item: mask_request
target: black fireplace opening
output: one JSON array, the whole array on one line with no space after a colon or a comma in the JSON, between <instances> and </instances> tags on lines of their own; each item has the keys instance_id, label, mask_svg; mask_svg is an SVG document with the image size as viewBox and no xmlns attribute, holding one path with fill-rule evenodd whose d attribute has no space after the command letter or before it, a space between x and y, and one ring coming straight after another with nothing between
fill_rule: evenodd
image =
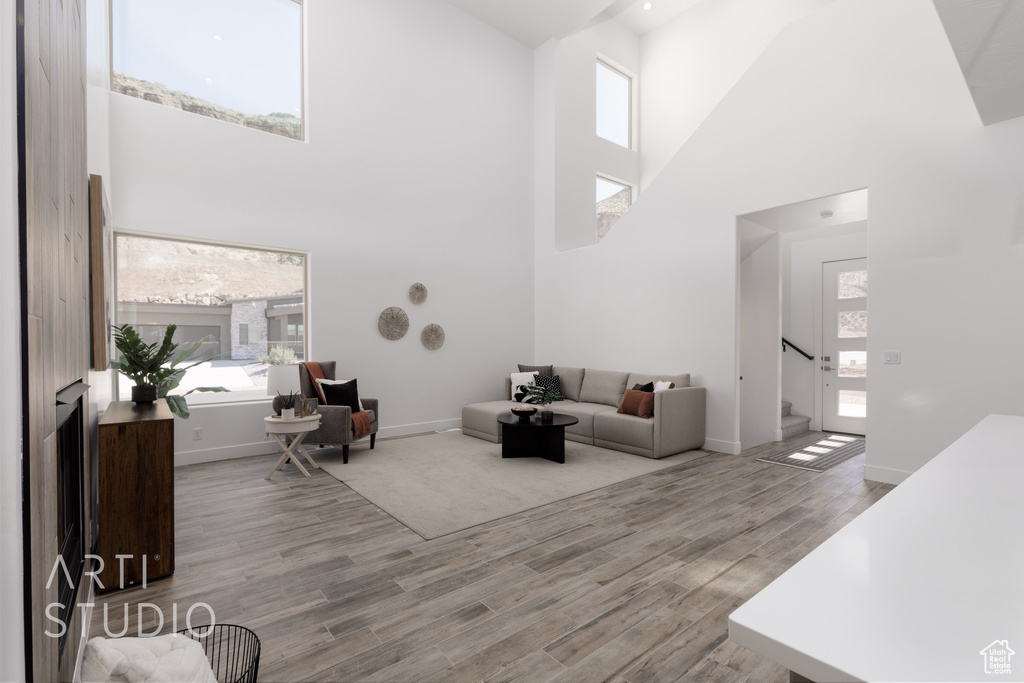
<instances>
[{"instance_id":1,"label":"black fireplace opening","mask_svg":"<svg viewBox=\"0 0 1024 683\"><path fill-rule=\"evenodd\" d=\"M83 467L85 450L83 415L83 396L88 386L79 380L57 393L57 428L56 432L57 472L56 490L57 496L57 548L60 560L67 571L59 570L53 573L57 583L59 608L57 617L61 623L68 625L75 609L78 589L83 573L84 554L83 477ZM70 627L59 638L59 657L62 657Z\"/></svg>"}]
</instances>

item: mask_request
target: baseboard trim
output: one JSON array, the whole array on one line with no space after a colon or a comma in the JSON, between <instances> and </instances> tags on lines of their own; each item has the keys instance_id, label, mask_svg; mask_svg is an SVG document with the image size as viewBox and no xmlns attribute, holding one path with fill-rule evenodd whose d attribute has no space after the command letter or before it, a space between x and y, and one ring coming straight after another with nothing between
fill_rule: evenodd
<instances>
[{"instance_id":1,"label":"baseboard trim","mask_svg":"<svg viewBox=\"0 0 1024 683\"><path fill-rule=\"evenodd\" d=\"M899 485L914 473L907 471L884 467L869 465L864 465L864 479L870 481L894 485Z\"/></svg>"},{"instance_id":2,"label":"baseboard trim","mask_svg":"<svg viewBox=\"0 0 1024 683\"><path fill-rule=\"evenodd\" d=\"M442 420L391 426L380 428L378 432L378 438L385 438L412 435L452 429L461 428L461 418Z\"/></svg>"},{"instance_id":3,"label":"baseboard trim","mask_svg":"<svg viewBox=\"0 0 1024 683\"><path fill-rule=\"evenodd\" d=\"M175 466L180 466L240 458L261 455L280 453L280 449L274 441L261 441L258 442L198 450L182 451L175 452ZM395 437L461 428L461 419L443 420L392 426L379 429L378 438Z\"/></svg>"},{"instance_id":4,"label":"baseboard trim","mask_svg":"<svg viewBox=\"0 0 1024 683\"><path fill-rule=\"evenodd\" d=\"M774 432L774 436L773 440L777 442L780 441L784 440L784 435L783 430L775 430Z\"/></svg>"},{"instance_id":5,"label":"baseboard trim","mask_svg":"<svg viewBox=\"0 0 1024 683\"><path fill-rule=\"evenodd\" d=\"M732 442L714 439L706 439L702 449L721 453L735 455L741 453L741 444L738 442Z\"/></svg>"},{"instance_id":6,"label":"baseboard trim","mask_svg":"<svg viewBox=\"0 0 1024 683\"><path fill-rule=\"evenodd\" d=\"M281 451L274 441L259 442L191 451L179 451L175 453L175 466L179 466L240 458L259 455L267 455Z\"/></svg>"}]
</instances>

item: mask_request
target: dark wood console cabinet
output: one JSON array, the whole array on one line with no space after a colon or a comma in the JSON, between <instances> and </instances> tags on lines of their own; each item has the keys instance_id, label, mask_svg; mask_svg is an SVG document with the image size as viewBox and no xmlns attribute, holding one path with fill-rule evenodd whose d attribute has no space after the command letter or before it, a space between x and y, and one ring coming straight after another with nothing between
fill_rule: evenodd
<instances>
[{"instance_id":1,"label":"dark wood console cabinet","mask_svg":"<svg viewBox=\"0 0 1024 683\"><path fill-rule=\"evenodd\" d=\"M174 570L174 418L164 399L151 404L136 404L126 401L112 402L98 422L98 554L105 564L98 576L105 590L126 588L171 575ZM122 560L117 555L131 555Z\"/></svg>"}]
</instances>

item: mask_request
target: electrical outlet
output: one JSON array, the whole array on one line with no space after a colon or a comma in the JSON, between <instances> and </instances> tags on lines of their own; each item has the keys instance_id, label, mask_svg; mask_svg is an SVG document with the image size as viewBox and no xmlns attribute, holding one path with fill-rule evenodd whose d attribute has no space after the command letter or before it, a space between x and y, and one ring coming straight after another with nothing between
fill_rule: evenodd
<instances>
[{"instance_id":1,"label":"electrical outlet","mask_svg":"<svg viewBox=\"0 0 1024 683\"><path fill-rule=\"evenodd\" d=\"M199 441L197 440L202 440L203 436L202 430L201 426L193 429L193 439Z\"/></svg>"}]
</instances>

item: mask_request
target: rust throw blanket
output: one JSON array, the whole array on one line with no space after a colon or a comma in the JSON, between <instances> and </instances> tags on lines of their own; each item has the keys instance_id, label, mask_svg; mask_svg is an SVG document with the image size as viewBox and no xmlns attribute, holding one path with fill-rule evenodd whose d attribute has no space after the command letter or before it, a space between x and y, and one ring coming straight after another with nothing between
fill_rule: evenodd
<instances>
[{"instance_id":1,"label":"rust throw blanket","mask_svg":"<svg viewBox=\"0 0 1024 683\"><path fill-rule=\"evenodd\" d=\"M304 365L310 377L311 381L319 396L320 403L327 405L326 399L320 384L315 380L320 379L326 379L322 369L318 362L303 362L302 364Z\"/></svg>"},{"instance_id":2,"label":"rust throw blanket","mask_svg":"<svg viewBox=\"0 0 1024 683\"><path fill-rule=\"evenodd\" d=\"M370 419L368 413L364 411L359 411L352 414L352 420L354 432L354 439L358 440L359 439L370 434L371 428Z\"/></svg>"}]
</instances>

